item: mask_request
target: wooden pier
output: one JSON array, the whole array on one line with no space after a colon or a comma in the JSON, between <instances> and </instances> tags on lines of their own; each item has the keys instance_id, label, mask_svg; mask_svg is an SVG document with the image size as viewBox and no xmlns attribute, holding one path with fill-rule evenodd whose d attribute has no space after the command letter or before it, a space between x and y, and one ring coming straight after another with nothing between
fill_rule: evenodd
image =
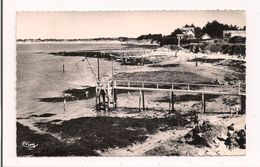
<instances>
[{"instance_id":1,"label":"wooden pier","mask_svg":"<svg viewBox=\"0 0 260 167\"><path fill-rule=\"evenodd\" d=\"M200 94L201 96L202 112L206 113L206 100L205 95L220 95L237 96L241 97L241 112L245 112L245 99L246 101L245 85L237 84L239 85L227 85L229 86L224 85L202 84L177 83L167 82L160 82L140 81L118 80L113 80L105 85L96 87L97 100L96 101L97 110L104 109L108 111L112 107L117 108L117 90L140 91L139 102L139 110L145 110L145 103L144 96L145 92L152 91L160 91L169 92L170 99L169 102L169 108L171 108L171 111L174 111L175 93L196 94ZM102 96L103 101L100 100L100 96Z\"/></svg>"}]
</instances>

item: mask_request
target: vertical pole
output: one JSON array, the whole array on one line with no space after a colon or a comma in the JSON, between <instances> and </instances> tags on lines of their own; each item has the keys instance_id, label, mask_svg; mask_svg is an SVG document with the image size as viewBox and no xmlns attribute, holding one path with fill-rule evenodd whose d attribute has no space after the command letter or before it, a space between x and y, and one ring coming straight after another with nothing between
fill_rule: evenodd
<instances>
[{"instance_id":1,"label":"vertical pole","mask_svg":"<svg viewBox=\"0 0 260 167\"><path fill-rule=\"evenodd\" d=\"M112 57L112 82L114 82L114 57L110 56Z\"/></svg>"},{"instance_id":2,"label":"vertical pole","mask_svg":"<svg viewBox=\"0 0 260 167\"><path fill-rule=\"evenodd\" d=\"M139 112L141 112L141 98L143 97L141 95L142 93L140 89L139 96Z\"/></svg>"},{"instance_id":3,"label":"vertical pole","mask_svg":"<svg viewBox=\"0 0 260 167\"><path fill-rule=\"evenodd\" d=\"M114 107L117 108L117 96L116 89L113 89L114 93Z\"/></svg>"},{"instance_id":4,"label":"vertical pole","mask_svg":"<svg viewBox=\"0 0 260 167\"><path fill-rule=\"evenodd\" d=\"M143 112L145 109L145 104L144 91L142 91L142 98L143 108Z\"/></svg>"},{"instance_id":5,"label":"vertical pole","mask_svg":"<svg viewBox=\"0 0 260 167\"><path fill-rule=\"evenodd\" d=\"M64 102L63 100L64 107L64 111L66 111L66 96L64 96Z\"/></svg>"},{"instance_id":6,"label":"vertical pole","mask_svg":"<svg viewBox=\"0 0 260 167\"><path fill-rule=\"evenodd\" d=\"M169 113L171 110L171 92L169 92Z\"/></svg>"},{"instance_id":7,"label":"vertical pole","mask_svg":"<svg viewBox=\"0 0 260 167\"><path fill-rule=\"evenodd\" d=\"M99 56L97 59L98 73L98 85L99 87L100 79L100 73L99 60Z\"/></svg>"},{"instance_id":8,"label":"vertical pole","mask_svg":"<svg viewBox=\"0 0 260 167\"><path fill-rule=\"evenodd\" d=\"M112 57L112 88L113 96L112 94L113 98L113 107L116 108L116 99L115 90L114 85L115 87L114 74L114 57L110 56Z\"/></svg>"},{"instance_id":9,"label":"vertical pole","mask_svg":"<svg viewBox=\"0 0 260 167\"><path fill-rule=\"evenodd\" d=\"M108 105L108 112L110 109L110 96L109 98L110 95L109 90L109 86L107 89L107 93Z\"/></svg>"},{"instance_id":10,"label":"vertical pole","mask_svg":"<svg viewBox=\"0 0 260 167\"><path fill-rule=\"evenodd\" d=\"M96 111L98 111L98 95L97 86L96 89Z\"/></svg>"},{"instance_id":11,"label":"vertical pole","mask_svg":"<svg viewBox=\"0 0 260 167\"><path fill-rule=\"evenodd\" d=\"M174 93L172 91L171 96L171 111L174 112Z\"/></svg>"},{"instance_id":12,"label":"vertical pole","mask_svg":"<svg viewBox=\"0 0 260 167\"><path fill-rule=\"evenodd\" d=\"M65 71L65 65L63 63L63 74Z\"/></svg>"},{"instance_id":13,"label":"vertical pole","mask_svg":"<svg viewBox=\"0 0 260 167\"><path fill-rule=\"evenodd\" d=\"M206 94L202 93L202 110L204 114L206 111L206 106L205 99L205 95Z\"/></svg>"},{"instance_id":14,"label":"vertical pole","mask_svg":"<svg viewBox=\"0 0 260 167\"><path fill-rule=\"evenodd\" d=\"M241 96L241 114L245 114L246 110L246 96Z\"/></svg>"},{"instance_id":15,"label":"vertical pole","mask_svg":"<svg viewBox=\"0 0 260 167\"><path fill-rule=\"evenodd\" d=\"M100 95L100 91L101 91L99 87L98 89L98 105L100 105L101 101Z\"/></svg>"},{"instance_id":16,"label":"vertical pole","mask_svg":"<svg viewBox=\"0 0 260 167\"><path fill-rule=\"evenodd\" d=\"M115 98L113 97L115 97L114 93L115 95L114 91L114 87L112 82L111 96L113 107L114 109L115 107Z\"/></svg>"}]
</instances>

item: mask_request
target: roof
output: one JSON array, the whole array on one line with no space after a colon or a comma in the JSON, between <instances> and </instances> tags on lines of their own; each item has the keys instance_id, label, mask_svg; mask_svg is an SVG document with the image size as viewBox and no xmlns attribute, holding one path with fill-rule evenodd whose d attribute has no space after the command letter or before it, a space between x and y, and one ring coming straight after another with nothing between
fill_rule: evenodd
<instances>
[{"instance_id":1,"label":"roof","mask_svg":"<svg viewBox=\"0 0 260 167\"><path fill-rule=\"evenodd\" d=\"M210 36L206 33L200 38L205 39L211 39L211 36Z\"/></svg>"}]
</instances>

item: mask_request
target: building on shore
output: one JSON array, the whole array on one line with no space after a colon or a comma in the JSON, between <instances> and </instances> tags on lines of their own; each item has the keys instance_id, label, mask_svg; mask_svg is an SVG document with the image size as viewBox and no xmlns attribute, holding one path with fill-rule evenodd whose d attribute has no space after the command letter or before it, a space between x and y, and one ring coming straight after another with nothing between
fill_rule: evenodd
<instances>
[{"instance_id":1,"label":"building on shore","mask_svg":"<svg viewBox=\"0 0 260 167\"><path fill-rule=\"evenodd\" d=\"M228 40L231 39L231 38L236 36L245 38L246 36L246 31L244 30L224 30L223 33L223 38L224 40Z\"/></svg>"},{"instance_id":2,"label":"building on shore","mask_svg":"<svg viewBox=\"0 0 260 167\"><path fill-rule=\"evenodd\" d=\"M182 27L181 29L183 36L183 38L188 39L195 39L195 28L191 26L192 27Z\"/></svg>"},{"instance_id":3,"label":"building on shore","mask_svg":"<svg viewBox=\"0 0 260 167\"><path fill-rule=\"evenodd\" d=\"M211 36L210 36L206 33L200 38L203 40L211 40L212 39Z\"/></svg>"}]
</instances>

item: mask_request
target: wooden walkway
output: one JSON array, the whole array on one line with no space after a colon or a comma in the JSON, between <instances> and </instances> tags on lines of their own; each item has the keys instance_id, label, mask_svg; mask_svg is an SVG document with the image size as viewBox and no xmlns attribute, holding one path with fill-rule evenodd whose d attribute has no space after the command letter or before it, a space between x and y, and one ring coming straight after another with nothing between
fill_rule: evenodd
<instances>
[{"instance_id":1,"label":"wooden walkway","mask_svg":"<svg viewBox=\"0 0 260 167\"><path fill-rule=\"evenodd\" d=\"M194 84L182 83L162 82L158 82L138 81L118 80L115 80L114 83L114 89L128 90L136 90L136 91L140 90L145 91L159 91L176 92L189 93L193 94L198 93L196 94L202 93L206 94L219 95L243 96L245 96L245 86L240 84L241 85L233 86L234 87L222 85L204 84Z\"/></svg>"},{"instance_id":2,"label":"wooden walkway","mask_svg":"<svg viewBox=\"0 0 260 167\"><path fill-rule=\"evenodd\" d=\"M205 95L218 95L241 96L241 111L245 109L245 97L246 99L245 85L240 84L236 85L227 85L229 86L224 85L202 84L177 83L167 82L161 82L139 81L119 80L115 80L110 82L106 85L102 86L98 86L96 89L97 98L96 103L97 106L100 106L101 102L100 97L101 95L103 100L103 109L106 105L109 111L111 102L113 104L113 108L117 106L117 90L121 90L138 91L140 92L139 103L139 110L145 110L145 99L144 92L151 91L160 91L169 92L170 99L169 104L172 111L174 110L175 95L174 93L197 94L201 94L202 104L202 111L206 113L206 100ZM107 98L105 98L105 93L106 95ZM96 109L99 110L99 107Z\"/></svg>"}]
</instances>

